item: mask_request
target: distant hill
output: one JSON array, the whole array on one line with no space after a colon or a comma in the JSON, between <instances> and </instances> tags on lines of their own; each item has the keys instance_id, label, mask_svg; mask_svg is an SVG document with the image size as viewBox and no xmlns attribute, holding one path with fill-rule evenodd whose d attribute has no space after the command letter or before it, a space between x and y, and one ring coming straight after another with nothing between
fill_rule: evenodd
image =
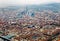
<instances>
[{"instance_id":1,"label":"distant hill","mask_svg":"<svg viewBox=\"0 0 60 41\"><path fill-rule=\"evenodd\" d=\"M47 4L35 5L31 5L29 6L28 4L27 8L30 9L41 10L41 11L44 10L50 10L54 12L56 12L60 11L60 3L49 3L51 4Z\"/></svg>"}]
</instances>

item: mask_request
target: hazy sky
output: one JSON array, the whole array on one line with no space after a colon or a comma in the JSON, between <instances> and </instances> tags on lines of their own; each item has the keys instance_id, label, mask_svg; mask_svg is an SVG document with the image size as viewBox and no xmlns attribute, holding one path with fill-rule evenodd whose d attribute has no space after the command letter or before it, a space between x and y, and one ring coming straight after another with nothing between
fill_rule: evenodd
<instances>
[{"instance_id":1,"label":"hazy sky","mask_svg":"<svg viewBox=\"0 0 60 41\"><path fill-rule=\"evenodd\" d=\"M27 4L42 4L54 2L60 2L60 0L26 0Z\"/></svg>"},{"instance_id":2,"label":"hazy sky","mask_svg":"<svg viewBox=\"0 0 60 41\"><path fill-rule=\"evenodd\" d=\"M21 4L25 5L30 4L43 4L47 3L54 2L60 3L60 0L0 0L0 6L5 6L9 4L12 5L16 5L20 4L21 6Z\"/></svg>"}]
</instances>

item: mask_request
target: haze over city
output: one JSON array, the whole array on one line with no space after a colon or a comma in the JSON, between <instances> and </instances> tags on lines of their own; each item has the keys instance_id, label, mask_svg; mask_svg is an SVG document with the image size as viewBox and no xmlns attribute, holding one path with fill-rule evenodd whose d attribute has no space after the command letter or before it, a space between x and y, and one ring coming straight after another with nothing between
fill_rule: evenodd
<instances>
[{"instance_id":1,"label":"haze over city","mask_svg":"<svg viewBox=\"0 0 60 41\"><path fill-rule=\"evenodd\" d=\"M26 5L29 4L27 5L32 4L41 4L52 3L60 3L60 0L0 0L0 7L8 6L13 5Z\"/></svg>"},{"instance_id":2,"label":"haze over city","mask_svg":"<svg viewBox=\"0 0 60 41\"><path fill-rule=\"evenodd\" d=\"M0 0L0 41L60 41L60 1L58 0Z\"/></svg>"}]
</instances>

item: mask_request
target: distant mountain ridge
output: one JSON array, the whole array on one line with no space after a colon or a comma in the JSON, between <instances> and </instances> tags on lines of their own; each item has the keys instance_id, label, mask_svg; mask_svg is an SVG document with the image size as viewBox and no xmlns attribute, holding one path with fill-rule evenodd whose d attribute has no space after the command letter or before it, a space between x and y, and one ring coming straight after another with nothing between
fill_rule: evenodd
<instances>
[{"instance_id":1,"label":"distant mountain ridge","mask_svg":"<svg viewBox=\"0 0 60 41\"><path fill-rule=\"evenodd\" d=\"M20 6L9 6L5 8L2 9L12 9L10 10L15 9L23 8L32 9L30 8L35 9L46 10L55 10L60 11L60 3L48 3L50 4L46 4L36 5L32 5ZM0 7L0 9L1 9L1 8Z\"/></svg>"},{"instance_id":2,"label":"distant mountain ridge","mask_svg":"<svg viewBox=\"0 0 60 41\"><path fill-rule=\"evenodd\" d=\"M47 4L35 5L31 5L29 6L28 4L27 8L29 9L33 8L31 9L40 9L41 11L44 10L50 10L55 12L60 11L60 3L49 3L51 4Z\"/></svg>"}]
</instances>

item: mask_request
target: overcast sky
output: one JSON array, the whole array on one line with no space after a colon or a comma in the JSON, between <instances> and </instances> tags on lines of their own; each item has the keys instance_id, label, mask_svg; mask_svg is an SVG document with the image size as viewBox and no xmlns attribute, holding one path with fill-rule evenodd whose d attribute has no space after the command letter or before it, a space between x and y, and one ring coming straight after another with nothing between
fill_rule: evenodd
<instances>
[{"instance_id":1,"label":"overcast sky","mask_svg":"<svg viewBox=\"0 0 60 41\"><path fill-rule=\"evenodd\" d=\"M10 4L11 5L20 5L18 4L22 5L33 4L40 4L51 3L51 2L54 3L52 2L60 3L60 0L0 0L0 6L5 6Z\"/></svg>"}]
</instances>

